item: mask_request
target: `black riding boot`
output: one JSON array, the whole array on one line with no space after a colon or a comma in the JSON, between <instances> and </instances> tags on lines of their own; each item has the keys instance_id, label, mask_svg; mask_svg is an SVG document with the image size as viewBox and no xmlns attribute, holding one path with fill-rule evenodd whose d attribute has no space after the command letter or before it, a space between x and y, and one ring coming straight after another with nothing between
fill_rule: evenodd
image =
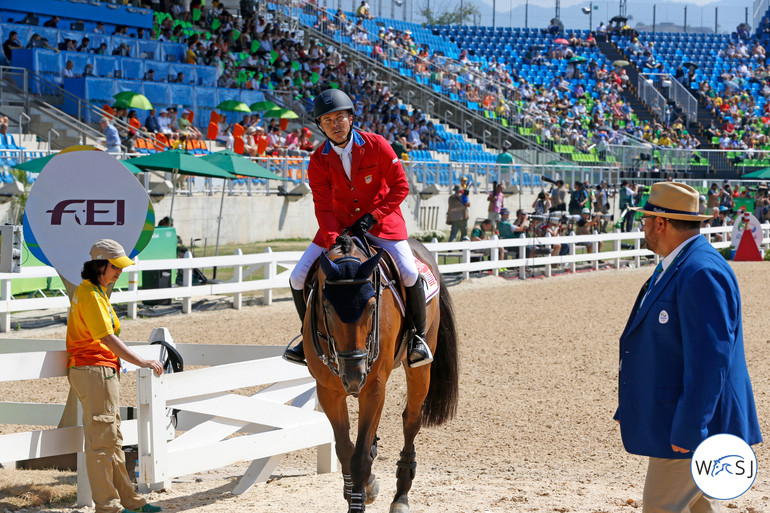
<instances>
[{"instance_id":1,"label":"black riding boot","mask_svg":"<svg viewBox=\"0 0 770 513\"><path fill-rule=\"evenodd\" d=\"M421 279L418 279L417 283L411 287L405 287L406 317L413 331L411 339L408 345L408 350L407 359L409 367L417 367L431 363L434 358L425 340L426 334L426 304L425 295Z\"/></svg>"},{"instance_id":2,"label":"black riding boot","mask_svg":"<svg viewBox=\"0 0 770 513\"><path fill-rule=\"evenodd\" d=\"M302 342L302 334L296 338L300 338L299 343L295 346L291 348L291 341L285 351L283 357L287 361L301 365L307 365L305 359L304 350ZM303 290L297 290L292 287L290 287L295 307L299 315L302 325L304 325L304 320L306 312L306 305Z\"/></svg>"}]
</instances>

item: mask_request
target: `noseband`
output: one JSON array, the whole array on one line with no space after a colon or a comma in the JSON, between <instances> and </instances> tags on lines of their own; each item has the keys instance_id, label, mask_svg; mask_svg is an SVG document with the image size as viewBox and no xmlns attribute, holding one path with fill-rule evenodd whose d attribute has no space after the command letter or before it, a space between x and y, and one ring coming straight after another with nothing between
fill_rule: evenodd
<instances>
[{"instance_id":1,"label":"noseband","mask_svg":"<svg viewBox=\"0 0 770 513\"><path fill-rule=\"evenodd\" d=\"M366 361L365 375L369 373L372 365L377 359L380 351L379 336L379 308L381 289L381 276L378 264L373 270L371 278L325 280L322 291L328 286L336 287L362 285L372 282L375 292L375 309L371 327L366 340L366 349L357 349L350 351L337 351L336 342L329 329L327 317L325 308L322 308L325 334L317 329L317 314L315 305L318 286L318 279L314 281L310 291L309 298L313 346L317 356L330 370L333 374L339 377L341 365L348 362L357 362ZM335 262L355 261L360 262L358 258L350 256L336 258ZM329 350L328 356L324 351L320 343L320 339L326 340Z\"/></svg>"}]
</instances>

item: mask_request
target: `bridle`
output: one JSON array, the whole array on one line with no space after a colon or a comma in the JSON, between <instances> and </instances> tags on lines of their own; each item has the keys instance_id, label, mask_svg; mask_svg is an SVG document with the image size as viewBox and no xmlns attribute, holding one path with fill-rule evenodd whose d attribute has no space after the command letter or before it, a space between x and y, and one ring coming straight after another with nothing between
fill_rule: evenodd
<instances>
[{"instance_id":1,"label":"bridle","mask_svg":"<svg viewBox=\"0 0 770 513\"><path fill-rule=\"evenodd\" d=\"M382 283L379 264L373 270L371 278L325 280L322 291L328 286L334 287L373 284L375 292L375 308L371 327L366 340L366 348L349 351L337 351L335 340L330 331L326 314L326 309L322 308L325 334L317 329L317 315L315 302L318 290L318 278L314 281L311 287L308 299L308 303L310 307L312 341L314 349L319 360L326 364L332 373L339 377L342 363L353 361L354 362L366 361L365 375L369 373L373 364L379 356L380 351L379 322L380 298ZM335 262L360 261L357 257L345 256L335 260ZM320 339L326 340L329 350L328 356L324 351L320 343Z\"/></svg>"}]
</instances>

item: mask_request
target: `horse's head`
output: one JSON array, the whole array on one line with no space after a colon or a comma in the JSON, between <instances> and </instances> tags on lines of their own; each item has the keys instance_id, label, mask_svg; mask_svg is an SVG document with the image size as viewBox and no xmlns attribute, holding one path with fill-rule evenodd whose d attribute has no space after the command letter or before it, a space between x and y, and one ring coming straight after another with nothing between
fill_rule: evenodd
<instances>
[{"instance_id":1,"label":"horse's head","mask_svg":"<svg viewBox=\"0 0 770 513\"><path fill-rule=\"evenodd\" d=\"M340 248L336 246L321 256L320 265L322 273L320 277L322 304L326 333L332 357L336 357L339 373L343 386L348 394L357 395L365 384L370 363L369 358L376 332L375 319L376 299L372 276L381 256L380 252L368 259L354 247L346 244Z\"/></svg>"}]
</instances>

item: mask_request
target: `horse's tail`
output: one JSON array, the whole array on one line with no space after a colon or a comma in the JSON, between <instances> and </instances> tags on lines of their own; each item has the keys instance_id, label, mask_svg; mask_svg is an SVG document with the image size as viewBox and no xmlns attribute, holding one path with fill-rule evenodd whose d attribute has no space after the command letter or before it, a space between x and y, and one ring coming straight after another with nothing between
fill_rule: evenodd
<instances>
[{"instance_id":1,"label":"horse's tail","mask_svg":"<svg viewBox=\"0 0 770 513\"><path fill-rule=\"evenodd\" d=\"M431 367L430 383L428 393L423 405L422 416L422 424L428 427L440 425L453 417L456 411L458 399L458 370L457 335L453 307L447 287L442 277L440 281L440 293L439 297L440 315L436 349Z\"/></svg>"}]
</instances>

